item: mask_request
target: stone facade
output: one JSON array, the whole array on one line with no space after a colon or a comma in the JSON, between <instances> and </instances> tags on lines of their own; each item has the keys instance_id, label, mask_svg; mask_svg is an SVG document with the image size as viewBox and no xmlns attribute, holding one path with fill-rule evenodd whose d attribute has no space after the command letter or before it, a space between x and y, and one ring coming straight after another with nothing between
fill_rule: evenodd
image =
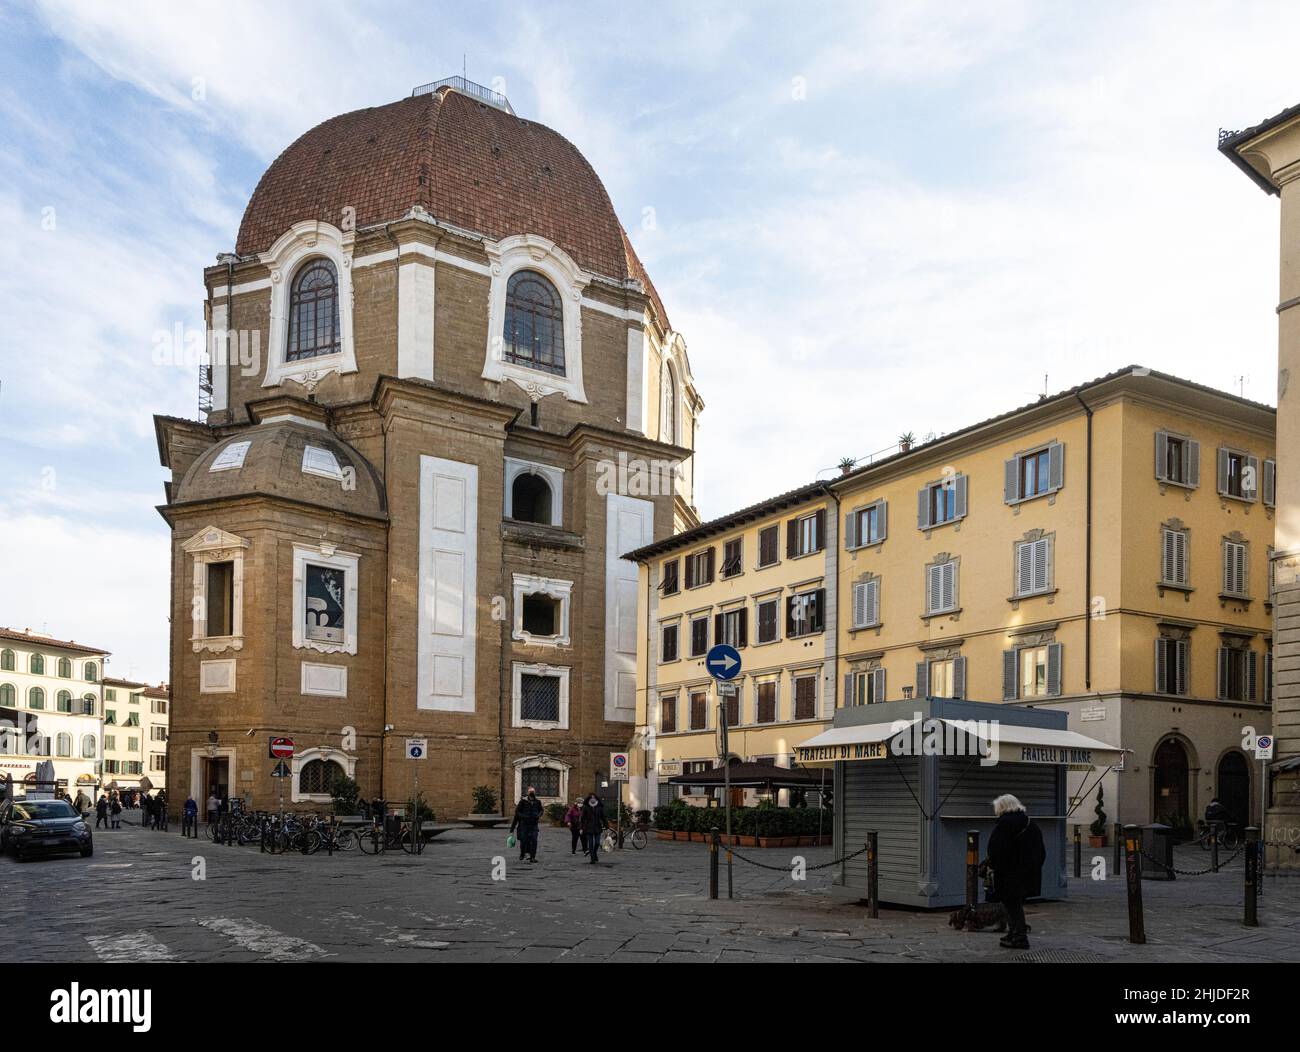
<instances>
[{"instance_id":1,"label":"stone facade","mask_svg":"<svg viewBox=\"0 0 1300 1052\"><path fill-rule=\"evenodd\" d=\"M587 162L554 132L444 91L433 110L401 103L340 118L338 150L354 150L353 176L333 180L318 198L302 194L302 139L268 170L246 213L237 253L206 271L213 406L204 423L157 418L161 460L172 471L161 513L172 528L172 719L168 766L171 798L205 797L214 785L258 808L327 808L325 782L340 771L356 779L364 797L403 801L418 787L441 820L468 812L474 785L489 785L509 805L525 780L541 779L546 800L587 792L604 779L610 752L627 748L633 733L636 576L621 554L696 521L689 485L645 486L636 466L687 462L700 409L685 353ZM570 183L548 177L525 202L482 190L474 227L429 214L419 149L399 153L411 192L345 221L375 177L364 150L386 158L394 120L442 141L449 110L488 141L521 143L503 122L528 125L534 165L574 173ZM561 303L564 361L560 370L533 368L502 354L498 318L510 277L523 269L545 277ZM338 330L329 353L291 360L285 332L298 276L314 259L327 261L337 274ZM295 739L292 778L272 778L271 736ZM408 739L426 739L426 759L407 759ZM618 235L622 262L610 265L611 230ZM464 165L495 164L491 150ZM459 172L448 179L486 185ZM526 603L531 631L520 629Z\"/></svg>"}]
</instances>

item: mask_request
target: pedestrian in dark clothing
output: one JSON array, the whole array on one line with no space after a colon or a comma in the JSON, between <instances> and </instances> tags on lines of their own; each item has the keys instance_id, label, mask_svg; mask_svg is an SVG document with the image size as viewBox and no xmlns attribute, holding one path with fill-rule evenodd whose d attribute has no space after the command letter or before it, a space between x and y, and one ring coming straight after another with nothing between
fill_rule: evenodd
<instances>
[{"instance_id":1,"label":"pedestrian in dark clothing","mask_svg":"<svg viewBox=\"0 0 1300 1052\"><path fill-rule=\"evenodd\" d=\"M1229 811L1216 797L1212 799L1206 809L1204 818L1207 827L1221 837L1232 822L1232 817Z\"/></svg>"},{"instance_id":2,"label":"pedestrian in dark clothing","mask_svg":"<svg viewBox=\"0 0 1300 1052\"><path fill-rule=\"evenodd\" d=\"M155 800L155 807L153 817L153 826L154 830L167 831L167 800L165 790L161 790Z\"/></svg>"},{"instance_id":3,"label":"pedestrian in dark clothing","mask_svg":"<svg viewBox=\"0 0 1300 1052\"><path fill-rule=\"evenodd\" d=\"M535 788L529 787L526 794L519 802L515 810L510 829L512 833L518 831L519 857L522 862L527 854L529 863L535 863L538 846L539 824L543 809L541 802L537 799Z\"/></svg>"},{"instance_id":4,"label":"pedestrian in dark clothing","mask_svg":"<svg viewBox=\"0 0 1300 1052\"><path fill-rule=\"evenodd\" d=\"M581 828L582 806L583 801L579 798L566 810L563 821L570 830L572 839L571 854L576 854L579 843L581 841L583 853L587 854L587 844Z\"/></svg>"},{"instance_id":5,"label":"pedestrian in dark clothing","mask_svg":"<svg viewBox=\"0 0 1300 1052\"><path fill-rule=\"evenodd\" d=\"M196 827L197 823L198 805L192 796L188 796L183 806L183 816L182 831L186 836L192 832L197 832Z\"/></svg>"},{"instance_id":6,"label":"pedestrian in dark clothing","mask_svg":"<svg viewBox=\"0 0 1300 1052\"><path fill-rule=\"evenodd\" d=\"M363 796L359 796L356 805L358 815L368 821L371 815L370 805Z\"/></svg>"},{"instance_id":7,"label":"pedestrian in dark clothing","mask_svg":"<svg viewBox=\"0 0 1300 1052\"><path fill-rule=\"evenodd\" d=\"M593 793L588 796L583 806L580 820L582 833L585 838L586 848L592 864L597 863L602 834L607 827L603 806L598 796Z\"/></svg>"},{"instance_id":8,"label":"pedestrian in dark clothing","mask_svg":"<svg viewBox=\"0 0 1300 1052\"><path fill-rule=\"evenodd\" d=\"M993 806L997 819L988 844L988 861L993 873L993 886L988 898L1003 903L1008 916L1008 934L999 941L1003 947L1021 949L1028 948L1027 927L1023 906L1024 900L1041 895L1041 875L1046 853L1041 832L1030 820L1024 807L1016 797L1006 794L994 799Z\"/></svg>"},{"instance_id":9,"label":"pedestrian in dark clothing","mask_svg":"<svg viewBox=\"0 0 1300 1052\"><path fill-rule=\"evenodd\" d=\"M97 816L95 828L108 827L109 802L106 794L101 794L96 804L96 814Z\"/></svg>"},{"instance_id":10,"label":"pedestrian in dark clothing","mask_svg":"<svg viewBox=\"0 0 1300 1052\"><path fill-rule=\"evenodd\" d=\"M115 792L109 806L111 817L110 829L120 829L120 815L123 809L120 798Z\"/></svg>"}]
</instances>

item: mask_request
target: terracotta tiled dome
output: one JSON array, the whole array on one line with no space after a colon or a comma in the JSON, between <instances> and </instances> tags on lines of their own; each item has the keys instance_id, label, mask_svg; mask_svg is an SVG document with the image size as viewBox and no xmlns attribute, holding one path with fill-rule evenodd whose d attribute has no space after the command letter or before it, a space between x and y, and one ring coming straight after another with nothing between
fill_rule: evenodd
<instances>
[{"instance_id":1,"label":"terracotta tiled dome","mask_svg":"<svg viewBox=\"0 0 1300 1052\"><path fill-rule=\"evenodd\" d=\"M283 151L262 176L243 216L235 250L242 255L265 251L295 222L318 219L338 225L344 208L353 207L358 228L401 218L417 204L436 218L497 240L514 234L540 234L562 247L585 270L615 280L637 279L642 283L665 327L668 323L661 303L623 228L597 174L574 146L554 131L445 87L431 93L334 117L310 130Z\"/></svg>"},{"instance_id":2,"label":"terracotta tiled dome","mask_svg":"<svg viewBox=\"0 0 1300 1052\"><path fill-rule=\"evenodd\" d=\"M377 518L387 517L385 490L376 470L357 450L323 429L286 421L257 425L214 445L195 460L178 486L173 504L183 504L250 496L274 496L322 508ZM327 474L337 467L348 481Z\"/></svg>"}]
</instances>

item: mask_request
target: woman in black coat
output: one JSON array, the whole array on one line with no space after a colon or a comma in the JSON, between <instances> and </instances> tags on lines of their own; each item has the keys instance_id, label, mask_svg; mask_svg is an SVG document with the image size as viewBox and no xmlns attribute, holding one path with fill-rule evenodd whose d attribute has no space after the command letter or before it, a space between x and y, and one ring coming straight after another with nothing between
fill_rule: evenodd
<instances>
[{"instance_id":1,"label":"woman in black coat","mask_svg":"<svg viewBox=\"0 0 1300 1052\"><path fill-rule=\"evenodd\" d=\"M580 830L586 841L591 863L597 863L601 839L607 825L603 805L599 798L593 793L588 796L582 808L580 820Z\"/></svg>"},{"instance_id":2,"label":"woman in black coat","mask_svg":"<svg viewBox=\"0 0 1300 1052\"><path fill-rule=\"evenodd\" d=\"M993 888L989 896L990 900L1002 902L1008 914L1008 934L999 942L1004 947L1022 949L1028 947L1027 928L1023 907L1024 900L1041 894L1041 874L1046 854L1041 832L1029 819L1024 807L1016 797L1006 794L993 801L996 822L988 844L988 860L993 872Z\"/></svg>"}]
</instances>

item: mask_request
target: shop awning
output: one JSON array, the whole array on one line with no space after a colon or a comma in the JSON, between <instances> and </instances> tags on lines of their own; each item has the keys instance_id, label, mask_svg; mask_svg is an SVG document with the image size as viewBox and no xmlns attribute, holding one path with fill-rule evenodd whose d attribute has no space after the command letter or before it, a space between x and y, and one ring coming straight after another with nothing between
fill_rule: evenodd
<instances>
[{"instance_id":1,"label":"shop awning","mask_svg":"<svg viewBox=\"0 0 1300 1052\"><path fill-rule=\"evenodd\" d=\"M979 756L986 766L999 762L1061 765L1077 768L1108 767L1121 763L1122 749L1072 731L985 721L940 719L902 721L832 728L795 747L797 760L803 766L825 766L842 761L887 759L892 749L898 757L920 755Z\"/></svg>"},{"instance_id":2,"label":"shop awning","mask_svg":"<svg viewBox=\"0 0 1300 1052\"><path fill-rule=\"evenodd\" d=\"M720 787L728 782L732 788L793 788L812 789L830 786L830 774L805 770L781 768L769 763L732 763L727 771L719 766L710 770L675 776L668 779L670 785L710 787Z\"/></svg>"}]
</instances>

